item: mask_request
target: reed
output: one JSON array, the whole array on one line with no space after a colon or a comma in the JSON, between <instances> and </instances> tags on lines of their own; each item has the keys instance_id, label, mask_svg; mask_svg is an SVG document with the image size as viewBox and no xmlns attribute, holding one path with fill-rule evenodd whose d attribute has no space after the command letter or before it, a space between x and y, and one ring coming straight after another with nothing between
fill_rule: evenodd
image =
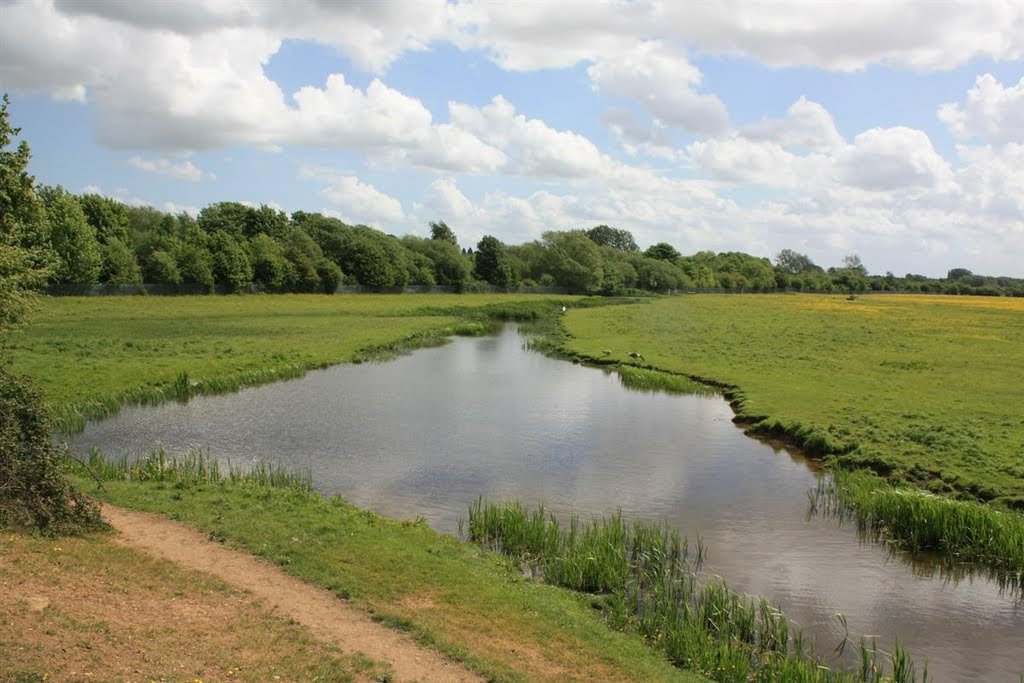
<instances>
[{"instance_id":1,"label":"reed","mask_svg":"<svg viewBox=\"0 0 1024 683\"><path fill-rule=\"evenodd\" d=\"M863 538L915 553L930 553L937 555L948 574L955 577L974 566L987 572L1005 588L1024 593L1024 516L973 502L954 500L912 489L893 487L869 472L838 470L808 493L809 513L829 515L854 522Z\"/></svg>"},{"instance_id":2,"label":"reed","mask_svg":"<svg viewBox=\"0 0 1024 683\"><path fill-rule=\"evenodd\" d=\"M834 670L807 646L802 632L791 625L782 612L764 598L755 598L732 591L722 579L698 580L696 570L703 559L702 543L696 557L690 559L687 541L665 525L635 521L629 525L620 513L584 522L573 515L565 527L541 506L530 510L518 502L494 503L479 499L469 507L468 526L462 525L471 541L519 560L548 583L591 593L608 594L604 600L596 600L611 626L640 633L676 666L700 671L718 681L804 681L809 682L884 681L910 682L919 680L913 663L897 642L890 656L862 640L860 669L853 671ZM921 680L928 681L926 668Z\"/></svg>"},{"instance_id":3,"label":"reed","mask_svg":"<svg viewBox=\"0 0 1024 683\"><path fill-rule=\"evenodd\" d=\"M87 459L88 469L102 480L115 481L143 481L164 482L190 486L195 485L231 483L289 489L305 492L312 492L312 477L309 471L294 471L280 464L257 460L245 467L228 461L223 466L219 460L206 454L196 447L183 453L172 453L161 446L143 456L133 460L126 455L120 458L110 458L95 448L91 450Z\"/></svg>"}]
</instances>

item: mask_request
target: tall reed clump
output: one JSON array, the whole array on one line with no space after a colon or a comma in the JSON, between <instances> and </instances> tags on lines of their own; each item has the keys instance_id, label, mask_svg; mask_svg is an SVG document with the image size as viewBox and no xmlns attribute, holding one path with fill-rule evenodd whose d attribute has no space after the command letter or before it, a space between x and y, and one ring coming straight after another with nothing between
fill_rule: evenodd
<instances>
[{"instance_id":1,"label":"tall reed clump","mask_svg":"<svg viewBox=\"0 0 1024 683\"><path fill-rule=\"evenodd\" d=\"M135 460L126 455L120 458L109 458L95 448L91 450L87 459L88 470L101 480L154 481L190 485L233 483L293 489L305 492L312 492L312 477L309 471L294 471L280 464L258 460L245 467L228 462L223 467L217 459L203 453L200 449L194 448L182 453L168 452L162 446Z\"/></svg>"},{"instance_id":2,"label":"tall reed clump","mask_svg":"<svg viewBox=\"0 0 1024 683\"><path fill-rule=\"evenodd\" d=\"M821 481L817 488L809 492L810 512L854 520L860 533L872 541L882 541L913 552L928 551L936 553L948 565L962 567L969 562L986 569L1005 586L1024 588L1024 516L1011 512L1003 512L979 503L952 500L916 490L893 488L872 473L836 470L829 479Z\"/></svg>"},{"instance_id":3,"label":"tall reed clump","mask_svg":"<svg viewBox=\"0 0 1024 683\"><path fill-rule=\"evenodd\" d=\"M897 643L891 656L880 652L873 644L861 642L861 666L855 671L834 671L807 647L801 634L772 603L734 592L720 579L697 581L695 570L703 560L703 545L699 543L695 557L690 557L687 540L663 524L627 523L618 512L610 517L583 522L573 515L565 528L541 506L530 511L516 501L499 504L478 500L470 505L467 534L470 541L518 559L548 583L605 596L594 603L606 610L609 623L616 628L637 630L677 666L698 670L719 681L740 683L748 681L843 682L918 681L913 663ZM921 681L929 680L926 667Z\"/></svg>"}]
</instances>

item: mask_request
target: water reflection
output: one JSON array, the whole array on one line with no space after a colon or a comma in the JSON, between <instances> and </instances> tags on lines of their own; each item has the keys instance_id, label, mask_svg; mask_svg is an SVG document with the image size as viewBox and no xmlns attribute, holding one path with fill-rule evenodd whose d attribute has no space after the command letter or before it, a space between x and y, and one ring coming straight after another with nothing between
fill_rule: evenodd
<instances>
[{"instance_id":1,"label":"water reflection","mask_svg":"<svg viewBox=\"0 0 1024 683\"><path fill-rule=\"evenodd\" d=\"M521 338L511 328L492 338L461 339L380 365L343 366L311 373L302 379L176 404L126 410L114 419L91 425L72 442L80 450L95 445L111 455L145 452L155 441L177 450L198 443L208 452L237 462L262 457L310 468L318 488L392 517L412 519L421 514L438 530L454 533L470 502L481 495L494 500L517 498L529 505L543 502L553 512L600 516L621 508L625 516L667 522L694 540L700 533L709 549L706 570L724 577L732 589L768 597L818 641L820 651L829 652L845 635L834 614L845 613L851 635L874 634L883 648L896 638L940 680L1016 681L1024 663L1024 608L999 594L999 586L981 577L954 585L890 561L885 547L861 545L854 528L831 519L806 518L806 491L816 485L817 475L799 458L747 437L732 422L732 411L722 399L625 391L615 375L523 351Z\"/></svg>"}]
</instances>

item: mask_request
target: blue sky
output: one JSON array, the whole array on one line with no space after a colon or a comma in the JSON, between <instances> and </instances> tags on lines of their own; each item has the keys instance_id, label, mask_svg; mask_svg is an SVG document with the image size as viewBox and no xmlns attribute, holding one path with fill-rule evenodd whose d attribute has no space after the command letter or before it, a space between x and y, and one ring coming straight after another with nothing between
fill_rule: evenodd
<instances>
[{"instance_id":1,"label":"blue sky","mask_svg":"<svg viewBox=\"0 0 1024 683\"><path fill-rule=\"evenodd\" d=\"M490 233L511 244L539 238L544 231L608 224L633 231L642 247L665 240L684 252L739 250L768 257L787 247L807 254L825 268L856 252L872 272L943 274L952 267L1024 277L1024 6L1019 3L716 3L602 2L488 3L429 1L356 3L203 1L111 3L94 0L2 0L0 7L0 89L12 95L11 116L33 148L32 171L39 181L173 211L195 212L214 201L232 200L326 213L397 234L427 234L429 220L446 219L466 247Z\"/></svg>"}]
</instances>

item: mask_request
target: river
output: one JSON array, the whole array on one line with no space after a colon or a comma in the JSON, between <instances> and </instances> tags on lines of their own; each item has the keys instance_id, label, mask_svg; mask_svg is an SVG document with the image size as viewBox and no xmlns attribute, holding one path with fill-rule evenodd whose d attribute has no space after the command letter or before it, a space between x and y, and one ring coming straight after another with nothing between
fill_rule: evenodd
<instances>
[{"instance_id":1,"label":"river","mask_svg":"<svg viewBox=\"0 0 1024 683\"><path fill-rule=\"evenodd\" d=\"M424 349L387 363L337 366L298 379L180 403L128 408L113 418L90 424L70 442L80 452L96 446L109 455L140 454L157 443L178 451L197 444L209 454L238 463L261 458L311 470L316 488L393 518L412 519L422 514L436 530L454 534L471 501L481 495L493 500L516 498L530 506L541 502L557 513L605 516L620 508L626 517L668 522L695 542L698 533L709 551L703 571L722 576L733 590L769 597L817 643L817 652L828 655L845 634L835 614L845 614L853 646L861 635L875 635L880 649L888 650L896 636L919 665L927 659L930 675L937 681L1017 681L1024 670L1024 606L983 576L953 582L880 546L859 542L855 530L832 519L808 518L806 493L822 474L803 458L748 437L732 423L732 411L721 397L671 395L625 389L614 374L549 358L523 349L524 339L509 325L494 337L457 338L443 347Z\"/></svg>"}]
</instances>

